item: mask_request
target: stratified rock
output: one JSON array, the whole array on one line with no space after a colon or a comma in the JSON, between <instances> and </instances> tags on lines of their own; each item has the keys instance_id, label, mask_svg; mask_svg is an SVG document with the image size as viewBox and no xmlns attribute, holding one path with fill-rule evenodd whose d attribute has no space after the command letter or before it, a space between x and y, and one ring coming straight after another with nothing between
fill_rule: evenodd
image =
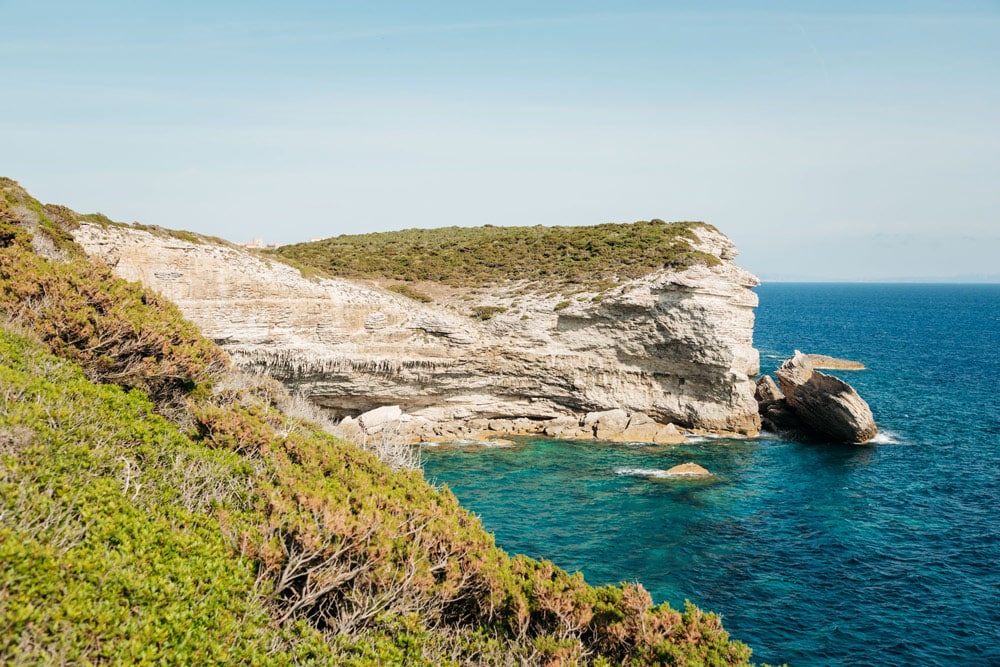
<instances>
[{"instance_id":1,"label":"stratified rock","mask_svg":"<svg viewBox=\"0 0 1000 667\"><path fill-rule=\"evenodd\" d=\"M810 429L789 405L784 398L759 404L763 428L776 433L789 433L796 434L802 432L808 433Z\"/></svg>"},{"instance_id":2,"label":"stratified rock","mask_svg":"<svg viewBox=\"0 0 1000 667\"><path fill-rule=\"evenodd\" d=\"M713 477L712 473L703 467L692 462L689 462L672 467L663 474L667 477Z\"/></svg>"},{"instance_id":3,"label":"stratified rock","mask_svg":"<svg viewBox=\"0 0 1000 667\"><path fill-rule=\"evenodd\" d=\"M373 281L305 277L295 268L224 243L195 242L130 227L104 226L83 221L72 233L89 254L107 262L119 277L140 281L172 301L210 338L219 343L243 371L271 375L330 411L333 417L355 416L381 405L399 405L406 413L433 421L526 418L538 424L556 417L625 406L658 422L711 431L758 432L760 422L751 379L758 371L758 355L752 344L755 277L731 262L736 253L731 241L709 225L692 225L692 246L715 260L681 269L665 267L611 286L582 286L571 295L553 291L552 286L517 283L466 288L433 283L434 302L425 304L381 288ZM461 314L479 302L506 309L485 322Z\"/></svg>"},{"instance_id":4,"label":"stratified rock","mask_svg":"<svg viewBox=\"0 0 1000 667\"><path fill-rule=\"evenodd\" d=\"M765 374L757 381L755 391L755 399L759 402L765 402L776 401L784 398L783 394L771 376Z\"/></svg>"},{"instance_id":5,"label":"stratified rock","mask_svg":"<svg viewBox=\"0 0 1000 667\"><path fill-rule=\"evenodd\" d=\"M863 363L851 360L837 358L825 355L815 354L805 354L804 356L812 366L815 369L848 370L864 370L865 366Z\"/></svg>"},{"instance_id":6,"label":"stratified rock","mask_svg":"<svg viewBox=\"0 0 1000 667\"><path fill-rule=\"evenodd\" d=\"M804 355L797 353L783 363L776 374L787 403L808 426L829 437L841 442L862 444L871 440L878 432L869 406L851 386L839 379L814 370Z\"/></svg>"}]
</instances>

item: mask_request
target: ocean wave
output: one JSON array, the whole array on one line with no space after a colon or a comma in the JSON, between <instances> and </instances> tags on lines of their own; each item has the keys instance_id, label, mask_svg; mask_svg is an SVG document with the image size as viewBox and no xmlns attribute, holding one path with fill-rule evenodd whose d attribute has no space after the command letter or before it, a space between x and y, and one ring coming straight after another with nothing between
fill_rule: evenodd
<instances>
[{"instance_id":1,"label":"ocean wave","mask_svg":"<svg viewBox=\"0 0 1000 667\"><path fill-rule=\"evenodd\" d=\"M693 444L721 440L750 440L755 438L758 436L749 436L741 434L707 434L688 435L684 444Z\"/></svg>"}]
</instances>

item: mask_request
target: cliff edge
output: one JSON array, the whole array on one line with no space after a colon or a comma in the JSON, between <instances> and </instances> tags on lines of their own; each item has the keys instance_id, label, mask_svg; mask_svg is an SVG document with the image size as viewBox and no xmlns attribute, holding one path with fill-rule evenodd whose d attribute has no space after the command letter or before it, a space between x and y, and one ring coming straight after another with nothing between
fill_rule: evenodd
<instances>
[{"instance_id":1,"label":"cliff edge","mask_svg":"<svg viewBox=\"0 0 1000 667\"><path fill-rule=\"evenodd\" d=\"M684 222L693 252L705 260L648 271L636 277L571 285L512 279L480 285L457 285L431 280L402 283L396 279L313 277L276 259L224 243L127 226L81 221L72 236L88 253L107 262L120 277L139 281L168 297L209 337L221 345L244 370L271 374L340 417L353 417L380 406L399 405L407 416L407 432L414 439L465 435L490 420L519 420L517 430L557 418L619 408L687 428L753 434L760 428L752 378L758 371L758 354L752 345L756 278L732 262L736 254L732 241L709 225Z\"/></svg>"}]
</instances>

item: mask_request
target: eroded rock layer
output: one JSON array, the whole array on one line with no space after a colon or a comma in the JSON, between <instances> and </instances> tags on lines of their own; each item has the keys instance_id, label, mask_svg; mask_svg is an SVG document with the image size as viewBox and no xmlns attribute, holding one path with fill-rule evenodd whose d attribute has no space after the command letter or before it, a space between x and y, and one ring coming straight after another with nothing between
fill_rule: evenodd
<instances>
[{"instance_id":1,"label":"eroded rock layer","mask_svg":"<svg viewBox=\"0 0 1000 667\"><path fill-rule=\"evenodd\" d=\"M715 267L699 265L680 271L661 270L611 288L557 293L518 283L472 289L436 287L433 303L421 303L368 282L303 277L298 270L227 244L189 241L133 228L83 223L73 234L88 252L111 264L119 276L143 282L175 302L204 333L222 345L242 368L275 376L341 417L356 416L379 406L393 405L434 425L474 419L548 419L616 408L647 415L657 422L707 430L754 433L760 428L752 378L758 371L758 355L752 344L755 277L731 262L736 252L730 240L710 227L697 227L697 248L723 260Z\"/></svg>"}]
</instances>

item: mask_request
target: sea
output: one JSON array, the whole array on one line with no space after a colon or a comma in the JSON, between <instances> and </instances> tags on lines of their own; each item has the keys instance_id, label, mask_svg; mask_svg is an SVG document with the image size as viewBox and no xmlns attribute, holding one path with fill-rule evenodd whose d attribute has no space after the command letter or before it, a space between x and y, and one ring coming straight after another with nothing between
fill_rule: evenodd
<instances>
[{"instance_id":1,"label":"sea","mask_svg":"<svg viewBox=\"0 0 1000 667\"><path fill-rule=\"evenodd\" d=\"M464 506L476 513L504 550L548 559L596 584L640 581L657 601L681 608L686 600L719 614L731 636L752 646L754 662L795 666L1000 665L1000 284L815 284L765 283L758 287L755 334L762 372L771 372L796 350L862 361L864 371L829 371L853 385L873 410L880 433L872 443L860 446L790 440L768 433L745 439L693 437L676 446L523 439L508 447L440 446L423 451L425 477L448 485ZM684 462L699 463L717 476L707 481L657 479L654 473Z\"/></svg>"}]
</instances>

